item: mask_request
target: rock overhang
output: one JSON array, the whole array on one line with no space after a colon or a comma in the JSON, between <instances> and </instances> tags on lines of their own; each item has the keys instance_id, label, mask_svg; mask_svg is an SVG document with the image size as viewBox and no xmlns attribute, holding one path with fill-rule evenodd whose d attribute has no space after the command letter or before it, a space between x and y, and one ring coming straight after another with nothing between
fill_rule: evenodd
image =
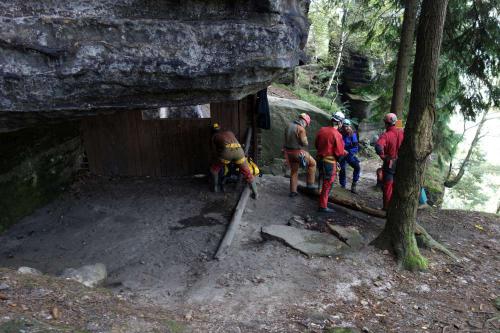
<instances>
[{"instance_id":1,"label":"rock overhang","mask_svg":"<svg viewBox=\"0 0 500 333\"><path fill-rule=\"evenodd\" d=\"M298 0L239 1L108 0L53 0L47 1L13 0L0 4L0 112L0 127L20 126L23 118L48 118L85 116L94 113L177 105L191 105L216 101L240 99L265 87L277 77L296 66L302 58L309 26L306 16L309 2Z\"/></svg>"}]
</instances>

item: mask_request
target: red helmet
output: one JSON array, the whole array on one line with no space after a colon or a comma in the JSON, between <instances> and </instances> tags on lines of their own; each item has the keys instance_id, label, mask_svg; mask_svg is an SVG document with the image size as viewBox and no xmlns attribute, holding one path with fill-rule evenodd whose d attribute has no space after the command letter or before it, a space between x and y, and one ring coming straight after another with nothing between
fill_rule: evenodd
<instances>
[{"instance_id":1,"label":"red helmet","mask_svg":"<svg viewBox=\"0 0 500 333\"><path fill-rule=\"evenodd\" d=\"M305 113L303 113L299 115L299 118L303 119L306 123L306 126L309 126L311 122L311 119L309 115Z\"/></svg>"},{"instance_id":2,"label":"red helmet","mask_svg":"<svg viewBox=\"0 0 500 333\"><path fill-rule=\"evenodd\" d=\"M389 113L385 115L384 120L385 123L391 125L395 125L397 121L397 118L396 114L393 113Z\"/></svg>"}]
</instances>

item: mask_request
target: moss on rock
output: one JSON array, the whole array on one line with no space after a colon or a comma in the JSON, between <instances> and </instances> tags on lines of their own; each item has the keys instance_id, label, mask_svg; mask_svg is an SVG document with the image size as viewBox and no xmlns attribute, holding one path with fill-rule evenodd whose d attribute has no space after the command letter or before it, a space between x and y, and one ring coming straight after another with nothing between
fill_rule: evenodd
<instances>
[{"instance_id":1,"label":"moss on rock","mask_svg":"<svg viewBox=\"0 0 500 333\"><path fill-rule=\"evenodd\" d=\"M311 124L307 129L309 144L309 151L314 157L315 153L314 144L315 135L321 127L329 125L330 121L330 115L318 108L304 101L280 98L269 96L269 102L271 117L271 130L262 130L262 157L264 164L270 164L274 158L283 158L282 150L284 142L284 131L289 122L297 119L298 115L302 113L308 113L312 120Z\"/></svg>"},{"instance_id":2,"label":"moss on rock","mask_svg":"<svg viewBox=\"0 0 500 333\"><path fill-rule=\"evenodd\" d=\"M0 134L0 154L2 158L0 162L0 212L0 231L11 225L24 216L28 215L37 208L53 199L72 181L82 149L79 133L79 122L71 122L55 125L26 129L14 132Z\"/></svg>"}]
</instances>

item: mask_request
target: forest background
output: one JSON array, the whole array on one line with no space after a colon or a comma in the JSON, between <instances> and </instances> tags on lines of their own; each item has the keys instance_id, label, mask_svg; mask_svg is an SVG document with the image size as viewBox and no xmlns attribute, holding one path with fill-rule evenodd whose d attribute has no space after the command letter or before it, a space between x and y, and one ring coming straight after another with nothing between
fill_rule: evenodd
<instances>
[{"instance_id":1,"label":"forest background","mask_svg":"<svg viewBox=\"0 0 500 333\"><path fill-rule=\"evenodd\" d=\"M500 47L498 1L470 1L450 0L447 11L439 68L439 84L436 104L437 116L433 133L433 153L428 163L424 185L437 198L436 203L445 208L455 208L500 213L500 150L496 147L500 134L500 124L498 76ZM303 99L329 112L341 110L349 114L349 105L341 101L339 90L349 52L359 53L370 59L370 84L354 92L364 100L370 101L370 116L367 121L382 127L381 117L390 110L404 10L410 1L416 4L418 12L419 1L411 0L312 0L310 10L311 28L307 48L309 66L313 65L315 70L313 78L309 75L304 85L300 67L296 71L293 84L286 87ZM407 91L403 109L403 120L408 110L415 46L413 42L410 60Z\"/></svg>"}]
</instances>

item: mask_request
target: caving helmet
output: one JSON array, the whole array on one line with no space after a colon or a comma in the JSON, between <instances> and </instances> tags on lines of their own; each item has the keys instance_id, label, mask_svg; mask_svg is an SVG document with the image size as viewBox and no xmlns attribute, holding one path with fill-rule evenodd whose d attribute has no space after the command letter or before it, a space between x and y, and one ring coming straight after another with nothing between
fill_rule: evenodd
<instances>
[{"instance_id":1,"label":"caving helmet","mask_svg":"<svg viewBox=\"0 0 500 333\"><path fill-rule=\"evenodd\" d=\"M396 114L392 113L389 113L384 116L384 123L391 126L395 125L397 121L397 117Z\"/></svg>"},{"instance_id":2,"label":"caving helmet","mask_svg":"<svg viewBox=\"0 0 500 333\"><path fill-rule=\"evenodd\" d=\"M336 122L342 124L345 119L345 114L339 111L338 111L331 117L331 121L334 122Z\"/></svg>"},{"instance_id":3,"label":"caving helmet","mask_svg":"<svg viewBox=\"0 0 500 333\"><path fill-rule=\"evenodd\" d=\"M220 125L218 123L214 123L211 128L213 133L219 132L220 130Z\"/></svg>"},{"instance_id":4,"label":"caving helmet","mask_svg":"<svg viewBox=\"0 0 500 333\"><path fill-rule=\"evenodd\" d=\"M309 126L311 122L311 119L309 115L305 113L303 113L299 115L299 118L304 120L306 124L306 126Z\"/></svg>"},{"instance_id":5,"label":"caving helmet","mask_svg":"<svg viewBox=\"0 0 500 333\"><path fill-rule=\"evenodd\" d=\"M343 122L343 126L351 126L352 124L351 120L347 119L346 118Z\"/></svg>"}]
</instances>

